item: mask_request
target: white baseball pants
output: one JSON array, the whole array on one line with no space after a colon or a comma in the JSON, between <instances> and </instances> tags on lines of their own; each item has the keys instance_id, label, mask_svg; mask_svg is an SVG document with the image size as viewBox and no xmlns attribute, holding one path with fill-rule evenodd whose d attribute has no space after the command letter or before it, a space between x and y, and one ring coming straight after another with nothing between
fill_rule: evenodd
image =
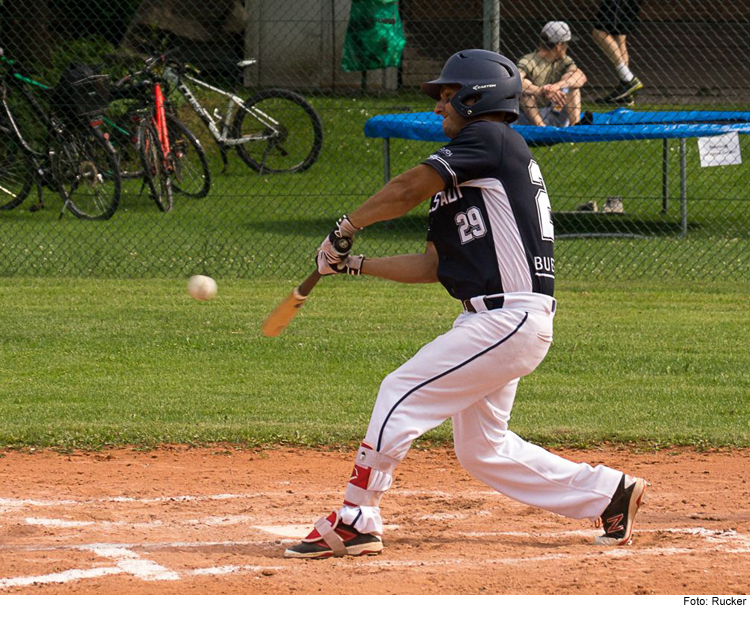
<instances>
[{"instance_id":1,"label":"white baseball pants","mask_svg":"<svg viewBox=\"0 0 750 623\"><path fill-rule=\"evenodd\" d=\"M518 501L573 518L597 519L609 503L623 474L608 467L574 463L527 442L507 429L519 379L533 371L545 357L552 342L554 309L554 299L543 295L521 293L506 295L503 308L490 311L464 312L455 321L452 329L418 351L414 357L386 377L382 383L365 439L355 461L355 468L346 492L341 518L361 532L383 534L378 500L392 483L393 468L405 457L413 440L449 418L453 419L455 450L460 463L471 474L494 489ZM480 298L474 308L484 309Z\"/></svg>"}]
</instances>

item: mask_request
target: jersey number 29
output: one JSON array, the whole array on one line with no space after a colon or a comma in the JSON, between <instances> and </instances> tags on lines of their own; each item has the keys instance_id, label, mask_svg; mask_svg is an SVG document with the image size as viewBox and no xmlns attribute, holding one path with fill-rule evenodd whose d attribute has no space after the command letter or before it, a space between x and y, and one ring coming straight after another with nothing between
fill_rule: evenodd
<instances>
[{"instance_id":1,"label":"jersey number 29","mask_svg":"<svg viewBox=\"0 0 750 623\"><path fill-rule=\"evenodd\" d=\"M528 170L531 182L533 184L541 187L537 192L535 199L538 213L542 240L554 242L554 227L552 218L551 205L549 197L543 177L539 166L536 161L532 159L529 163Z\"/></svg>"},{"instance_id":2,"label":"jersey number 29","mask_svg":"<svg viewBox=\"0 0 750 623\"><path fill-rule=\"evenodd\" d=\"M481 212L476 206L471 206L464 214L463 212L456 214L455 219L459 234L460 240L462 245L466 244L485 235L487 231Z\"/></svg>"}]
</instances>

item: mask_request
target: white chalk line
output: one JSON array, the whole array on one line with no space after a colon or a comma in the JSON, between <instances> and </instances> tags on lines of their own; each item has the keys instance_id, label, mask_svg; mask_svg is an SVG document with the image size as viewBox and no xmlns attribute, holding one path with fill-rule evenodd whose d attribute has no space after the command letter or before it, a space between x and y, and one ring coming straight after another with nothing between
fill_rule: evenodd
<instances>
[{"instance_id":1,"label":"white chalk line","mask_svg":"<svg viewBox=\"0 0 750 623\"><path fill-rule=\"evenodd\" d=\"M236 500L276 497L289 497L289 493L277 490L249 493L230 493L207 495L181 495L146 498L119 496L83 499L79 500L67 499L36 499L0 498L0 514L25 507L48 507L85 505L109 503L128 504L148 504L178 502L194 502ZM396 488L389 491L389 496L419 496L446 499L482 498L500 496L498 492L491 490L466 491L459 494L452 494L441 491L423 490L405 490ZM328 497L342 494L339 488L329 490L320 490L314 493L320 497Z\"/></svg>"},{"instance_id":2,"label":"white chalk line","mask_svg":"<svg viewBox=\"0 0 750 623\"><path fill-rule=\"evenodd\" d=\"M251 544L270 545L264 541L220 541L216 542L177 542L153 544L109 544L105 543L70 546L27 546L14 549L60 550L71 549L87 551L116 562L116 567L100 567L92 569L73 569L58 573L36 576L0 579L0 589L34 584L61 583L118 574L128 574L145 581L175 581L187 576L216 576L247 572L282 571L289 566L229 565L200 568L184 571L180 574L139 555L134 550L150 550L225 546L234 547ZM360 567L383 568L433 567L458 566L462 569L473 568L484 568L489 565L519 565L556 560L569 560L590 559L592 553L611 558L625 558L638 556L690 555L696 553L696 548L670 547L623 548L598 548L582 553L552 553L529 557L517 558L507 557L472 561L466 558L444 559L437 561L420 560L346 559L337 563ZM733 530L712 530L704 528L665 528L661 529L639 529L644 533L662 533L687 534L701 537L715 546L712 551L744 553L750 552L750 538ZM500 535L548 538L564 536L590 536L596 532L591 529L548 533L500 532L494 534Z\"/></svg>"},{"instance_id":3,"label":"white chalk line","mask_svg":"<svg viewBox=\"0 0 750 623\"><path fill-rule=\"evenodd\" d=\"M121 527L144 529L162 528L174 525L203 525L208 526L227 525L225 526L257 522L259 517L247 515L231 515L227 516L210 516L199 519L189 519L165 521L157 520L144 522L77 520L65 520L54 518L26 517L23 521L29 525L37 525L46 527L67 528L96 527L105 528L123 528Z\"/></svg>"},{"instance_id":4,"label":"white chalk line","mask_svg":"<svg viewBox=\"0 0 750 623\"><path fill-rule=\"evenodd\" d=\"M0 579L0 589L32 585L34 584L65 583L85 579L96 578L108 575L115 575L123 573L122 569L115 567L100 567L91 569L73 569L58 573L43 575L12 578Z\"/></svg>"},{"instance_id":5,"label":"white chalk line","mask_svg":"<svg viewBox=\"0 0 750 623\"><path fill-rule=\"evenodd\" d=\"M63 546L0 546L0 550L45 551L63 549L87 550L114 561L117 566L88 569L74 569L59 573L36 576L0 579L0 588L55 582L61 583L118 574L127 574L145 581L174 581L180 579L180 574L136 554L133 549L144 551L174 548L203 547L235 547L244 545L272 547L295 540L277 539L277 545L272 545L267 541L178 542L155 544L104 544ZM78 500L49 500L0 498L0 513L32 507L74 506L106 503L141 504L238 500L289 495L277 490L272 492L202 495L180 495L146 498L120 496ZM527 558L501 558L471 563L465 559L432 561L357 560L355 564L374 567L422 567L456 565L477 567L492 564L518 565L528 561L586 558L592 554L551 553L545 555ZM704 528L665 528L647 530L639 528L638 532L661 532L696 535L717 546L714 550L729 553L750 553L750 537L741 535L732 530L717 531ZM104 527L120 527L149 528L164 527L165 523L159 520L147 522L72 521L50 518L25 518L28 524L59 528ZM590 529L543 533L506 531L490 532L463 532L464 536L477 538L489 536L513 536L527 539L532 538L556 539L573 536L591 537L598 532ZM596 553L615 558L636 555L672 555L695 553L696 549L670 547L639 549L601 549ZM226 565L183 571L182 575L206 576L269 570L277 571L286 567L267 567L255 565ZM455 495L439 491L416 491L395 489L390 492L394 495L432 497L444 499L483 498L500 494L486 490L465 492ZM260 518L246 515L231 515L172 521L167 523L185 525L226 525L256 522ZM256 525L250 527L278 536L299 538L310 528L291 524L280 526ZM469 515L461 512L426 515L420 519L446 520L463 518ZM317 491L320 496L337 495L338 491Z\"/></svg>"},{"instance_id":6,"label":"white chalk line","mask_svg":"<svg viewBox=\"0 0 750 623\"><path fill-rule=\"evenodd\" d=\"M135 544L109 544L105 543L70 546L45 547L37 546L22 547L15 549L29 551L43 551L70 550L89 551L98 556L114 560L117 566L112 567L98 567L91 569L72 569L52 574L0 579L0 589L37 584L64 583L109 575L128 574L144 581L178 581L184 576L197 576L226 575L231 573L277 571L284 567L269 565L229 565L200 568L184 571L182 575L137 554L134 549L156 550L223 546L235 547L244 544L267 544L267 542L238 541L222 541L201 543L177 542L147 545Z\"/></svg>"},{"instance_id":7,"label":"white chalk line","mask_svg":"<svg viewBox=\"0 0 750 623\"><path fill-rule=\"evenodd\" d=\"M727 546L731 543L737 548L723 550L733 553L743 553L750 552L750 536L741 534L734 530L713 530L701 527L693 527L689 528L636 528L636 533L660 533L687 534L702 537L709 542ZM457 532L457 534L473 538L505 536L524 538L558 539L570 537L592 537L600 535L601 530L590 529L588 530L574 530L551 532L535 532L509 531Z\"/></svg>"}]
</instances>

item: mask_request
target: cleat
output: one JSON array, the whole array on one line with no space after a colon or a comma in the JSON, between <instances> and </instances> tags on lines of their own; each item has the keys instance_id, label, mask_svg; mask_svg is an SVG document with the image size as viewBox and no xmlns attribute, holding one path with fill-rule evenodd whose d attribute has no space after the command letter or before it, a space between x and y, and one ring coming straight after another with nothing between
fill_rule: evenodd
<instances>
[{"instance_id":1,"label":"cleat","mask_svg":"<svg viewBox=\"0 0 750 623\"><path fill-rule=\"evenodd\" d=\"M383 543L381 538L373 534L362 534L352 526L340 522L338 512L334 511L327 518L323 518L317 521L314 528L310 534L298 544L286 550L284 556L288 558L323 559L333 557L350 556L377 555L383 551Z\"/></svg>"},{"instance_id":2,"label":"cleat","mask_svg":"<svg viewBox=\"0 0 750 623\"><path fill-rule=\"evenodd\" d=\"M599 207L596 201L592 200L577 206L576 210L580 212L588 212L599 213Z\"/></svg>"},{"instance_id":3,"label":"cleat","mask_svg":"<svg viewBox=\"0 0 750 623\"><path fill-rule=\"evenodd\" d=\"M624 214L624 208L622 200L622 197L616 196L618 197L608 197L603 207L603 213L618 214Z\"/></svg>"},{"instance_id":4,"label":"cleat","mask_svg":"<svg viewBox=\"0 0 750 623\"><path fill-rule=\"evenodd\" d=\"M606 96L594 100L595 103L621 103L627 105L632 105L634 102L634 94L639 90L643 88L642 82L635 76L631 81L625 82L621 82L616 89Z\"/></svg>"},{"instance_id":5,"label":"cleat","mask_svg":"<svg viewBox=\"0 0 750 623\"><path fill-rule=\"evenodd\" d=\"M596 538L594 542L596 545L615 546L629 545L631 541L634 519L639 508L643 503L646 488L648 484L644 479L623 475L616 491L610 503L605 510L598 521L605 531L603 535Z\"/></svg>"}]
</instances>

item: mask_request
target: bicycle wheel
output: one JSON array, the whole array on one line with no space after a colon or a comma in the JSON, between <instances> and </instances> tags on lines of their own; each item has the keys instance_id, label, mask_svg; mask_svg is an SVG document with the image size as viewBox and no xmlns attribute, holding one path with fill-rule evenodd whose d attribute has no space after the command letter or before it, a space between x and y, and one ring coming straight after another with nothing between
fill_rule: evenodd
<instances>
[{"instance_id":1,"label":"bicycle wheel","mask_svg":"<svg viewBox=\"0 0 750 623\"><path fill-rule=\"evenodd\" d=\"M192 198L203 198L208 194L210 187L210 172L205 153L199 141L191 131L173 115L166 115L168 134L175 168L173 172L172 185L174 190Z\"/></svg>"},{"instance_id":2,"label":"bicycle wheel","mask_svg":"<svg viewBox=\"0 0 750 623\"><path fill-rule=\"evenodd\" d=\"M324 137L320 118L312 106L300 94L280 89L271 89L258 93L244 102L243 107L239 109L232 126L233 138L249 139L246 142L237 146L238 153L248 166L262 173L299 172L306 170L318 159Z\"/></svg>"},{"instance_id":3,"label":"bicycle wheel","mask_svg":"<svg viewBox=\"0 0 750 623\"><path fill-rule=\"evenodd\" d=\"M116 154L113 148L98 129L89 126L78 129L67 130L53 135L52 173L61 195L66 203L66 207L78 218L92 220L105 220L111 218L119 205L121 190L121 179Z\"/></svg>"},{"instance_id":4,"label":"bicycle wheel","mask_svg":"<svg viewBox=\"0 0 750 623\"><path fill-rule=\"evenodd\" d=\"M138 142L141 160L144 172L144 176L148 184L151 196L159 209L164 212L170 212L173 207L173 195L172 182L169 171L171 164L164 156L155 127L150 119L143 119L138 131Z\"/></svg>"},{"instance_id":5,"label":"bicycle wheel","mask_svg":"<svg viewBox=\"0 0 750 623\"><path fill-rule=\"evenodd\" d=\"M33 164L29 156L19 145L16 137L11 131L3 129L0 132L0 210L9 210L13 209L22 203L31 191L33 183Z\"/></svg>"}]
</instances>

